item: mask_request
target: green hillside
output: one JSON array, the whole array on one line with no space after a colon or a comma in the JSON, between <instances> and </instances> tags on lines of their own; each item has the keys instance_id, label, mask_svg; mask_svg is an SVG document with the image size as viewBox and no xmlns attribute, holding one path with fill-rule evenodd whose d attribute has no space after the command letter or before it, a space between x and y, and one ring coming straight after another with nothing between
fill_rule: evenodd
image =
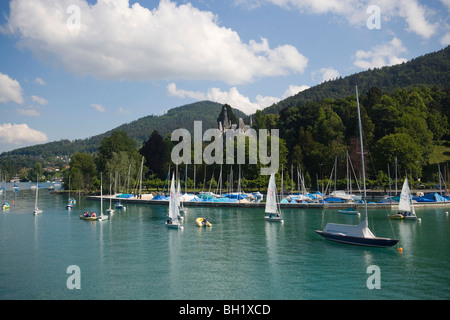
<instances>
[{"instance_id":1,"label":"green hillside","mask_svg":"<svg viewBox=\"0 0 450 320\"><path fill-rule=\"evenodd\" d=\"M400 88L405 89L421 85L436 86L441 89L448 87L450 84L450 45L444 49L418 57L408 62L393 66L378 68L354 74L346 77L328 81L316 86L310 88L269 107L263 110L263 114L278 114L283 108L287 108L299 105L306 102L316 102L324 99L331 98L335 99L344 98L354 94L355 85L357 85L360 92L368 92L370 88L377 87L384 92L391 92Z\"/></svg>"},{"instance_id":2,"label":"green hillside","mask_svg":"<svg viewBox=\"0 0 450 320\"><path fill-rule=\"evenodd\" d=\"M123 125L104 133L85 139L80 139L72 141L66 140L57 141L39 145L16 149L12 151L0 154L0 159L13 156L27 156L43 158L60 155L65 155L69 156L77 152L82 152L93 153L97 151L100 141L105 137L111 135L112 132L119 129L125 131L129 137L135 140L137 144L141 144L149 138L155 129L164 137L178 128L185 128L192 132L194 121L203 121L203 129L213 128L217 128L217 118L221 112L224 105L209 101L202 101L174 108L163 115L159 116L151 115ZM244 118L247 116L238 110L233 109L233 113L239 118Z\"/></svg>"}]
</instances>

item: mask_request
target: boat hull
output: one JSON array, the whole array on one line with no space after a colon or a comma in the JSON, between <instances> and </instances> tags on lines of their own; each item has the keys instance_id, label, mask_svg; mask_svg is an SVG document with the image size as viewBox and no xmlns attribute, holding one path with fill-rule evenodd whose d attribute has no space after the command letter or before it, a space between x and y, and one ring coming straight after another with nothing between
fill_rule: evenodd
<instances>
[{"instance_id":1,"label":"boat hull","mask_svg":"<svg viewBox=\"0 0 450 320\"><path fill-rule=\"evenodd\" d=\"M167 228L172 229L183 229L183 226L179 224L170 224L166 223Z\"/></svg>"},{"instance_id":2,"label":"boat hull","mask_svg":"<svg viewBox=\"0 0 450 320\"><path fill-rule=\"evenodd\" d=\"M370 238L356 237L348 236L341 234L337 234L324 232L316 229L316 233L329 240L333 241L347 244L363 246L378 247L389 247L393 246L399 242L399 239L383 238Z\"/></svg>"},{"instance_id":3,"label":"boat hull","mask_svg":"<svg viewBox=\"0 0 450 320\"><path fill-rule=\"evenodd\" d=\"M265 216L265 218L263 218L267 221L272 222L277 222L281 223L285 221L280 217L275 217Z\"/></svg>"},{"instance_id":4,"label":"boat hull","mask_svg":"<svg viewBox=\"0 0 450 320\"><path fill-rule=\"evenodd\" d=\"M196 221L197 226L200 227L212 227L212 224L208 221L206 221L206 225L204 222L203 224L204 218L197 218Z\"/></svg>"},{"instance_id":5,"label":"boat hull","mask_svg":"<svg viewBox=\"0 0 450 320\"><path fill-rule=\"evenodd\" d=\"M387 216L391 219L397 220L395 219L402 219L405 217L401 214L391 214Z\"/></svg>"},{"instance_id":6,"label":"boat hull","mask_svg":"<svg viewBox=\"0 0 450 320\"><path fill-rule=\"evenodd\" d=\"M86 217L82 215L80 217L81 220L90 221L95 221L99 219L99 217Z\"/></svg>"},{"instance_id":7,"label":"boat hull","mask_svg":"<svg viewBox=\"0 0 450 320\"><path fill-rule=\"evenodd\" d=\"M38 215L43 213L43 211L39 209L37 211L36 209L33 213L34 215Z\"/></svg>"},{"instance_id":8,"label":"boat hull","mask_svg":"<svg viewBox=\"0 0 450 320\"><path fill-rule=\"evenodd\" d=\"M344 209L337 211L342 214L351 215L355 215L359 216L361 214L358 211L351 209L352 210L348 209Z\"/></svg>"}]
</instances>

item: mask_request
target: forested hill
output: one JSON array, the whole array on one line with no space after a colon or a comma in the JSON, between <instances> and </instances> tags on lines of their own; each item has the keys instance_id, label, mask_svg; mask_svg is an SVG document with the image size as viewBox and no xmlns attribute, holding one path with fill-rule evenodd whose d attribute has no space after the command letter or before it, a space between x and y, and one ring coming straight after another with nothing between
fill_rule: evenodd
<instances>
[{"instance_id":1,"label":"forested hill","mask_svg":"<svg viewBox=\"0 0 450 320\"><path fill-rule=\"evenodd\" d=\"M217 119L221 112L224 105L209 101L202 101L170 109L165 115L158 116L154 115L148 116L120 126L107 132L85 139L81 139L73 141L65 140L57 141L18 149L0 154L0 158L12 156L25 156L45 158L60 155L65 155L70 156L77 152L93 153L97 151L100 142L105 136L110 136L112 132L119 129L126 132L128 136L140 144L149 139L153 131L157 130L160 135L165 137L174 130L178 128L185 128L192 132L194 121L202 121L203 129L217 128ZM232 112L238 118L246 118L246 115L239 110L233 109Z\"/></svg>"},{"instance_id":2,"label":"forested hill","mask_svg":"<svg viewBox=\"0 0 450 320\"><path fill-rule=\"evenodd\" d=\"M329 98L337 99L346 97L354 94L355 90L355 85L357 85L360 92L368 92L371 87L377 87L384 92L391 92L401 88L409 88L421 85L436 86L441 89L450 86L450 45L444 49L418 57L408 62L393 66L374 69L354 74L346 77L328 81L316 86L310 88L269 107L263 110L263 114L279 114L279 111L287 107L297 106L308 101L316 102Z\"/></svg>"}]
</instances>

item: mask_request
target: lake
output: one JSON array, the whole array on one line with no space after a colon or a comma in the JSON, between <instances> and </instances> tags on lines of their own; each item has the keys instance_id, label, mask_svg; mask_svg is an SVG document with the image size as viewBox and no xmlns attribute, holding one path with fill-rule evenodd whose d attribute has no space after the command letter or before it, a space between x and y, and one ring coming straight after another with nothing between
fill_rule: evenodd
<instances>
[{"instance_id":1,"label":"lake","mask_svg":"<svg viewBox=\"0 0 450 320\"><path fill-rule=\"evenodd\" d=\"M8 184L6 192L0 195L0 203L9 202L12 208L0 212L0 299L51 300L107 299L186 300L338 300L446 299L450 299L450 274L447 270L450 262L450 208L416 208L420 222L388 220L388 210L369 209L369 227L376 236L400 238L399 245L389 248L374 248L353 246L331 242L314 233L329 222L358 224L363 217L341 215L332 209L283 209L284 225L264 221L264 208L188 207L183 230L168 230L165 225L168 206L162 205L126 204L126 211L117 211L105 222L91 222L80 220L79 215L86 211L100 212L100 202L76 196L77 202L72 210L65 210L68 196L52 194L47 189L50 183L42 183L39 192L39 208L43 210L43 215L33 216L35 192L28 183L19 183L20 189L15 193ZM207 217L213 228L198 228L195 223L196 217ZM68 282L75 275L81 289L70 289ZM380 289L369 289L371 283L376 283ZM109 201L104 200L103 210L109 207ZM77 266L78 272L71 271L70 266Z\"/></svg>"}]
</instances>

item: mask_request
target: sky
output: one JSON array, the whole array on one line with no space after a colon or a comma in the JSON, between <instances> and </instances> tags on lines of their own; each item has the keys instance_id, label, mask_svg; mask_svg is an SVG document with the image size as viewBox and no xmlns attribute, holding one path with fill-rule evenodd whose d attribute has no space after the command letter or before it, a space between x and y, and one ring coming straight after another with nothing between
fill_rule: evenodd
<instances>
[{"instance_id":1,"label":"sky","mask_svg":"<svg viewBox=\"0 0 450 320\"><path fill-rule=\"evenodd\" d=\"M198 101L209 100L228 104L249 115L279 101L324 81L346 76L369 69L398 64L443 48L450 44L450 0L360 0L208 0L177 1L173 0L12 0L0 2L0 153L27 146L65 139L73 140L91 137L148 115L160 115L173 108Z\"/></svg>"}]
</instances>

